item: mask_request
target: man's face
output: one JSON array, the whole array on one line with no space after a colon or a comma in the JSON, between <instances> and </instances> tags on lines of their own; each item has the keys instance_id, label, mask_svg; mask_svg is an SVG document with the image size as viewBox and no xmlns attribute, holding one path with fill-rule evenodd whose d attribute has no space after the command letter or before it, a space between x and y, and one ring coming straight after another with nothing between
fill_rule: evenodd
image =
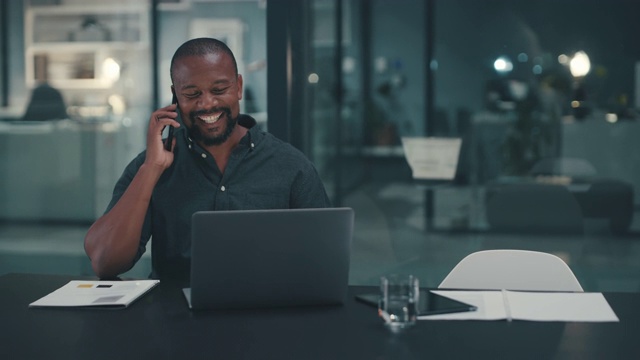
<instances>
[{"instance_id":1,"label":"man's face","mask_svg":"<svg viewBox=\"0 0 640 360\"><path fill-rule=\"evenodd\" d=\"M181 112L182 117L191 137L196 141L206 146L223 144L233 131L239 114L239 101L242 97L242 79L241 75L236 76L234 65L230 57L224 53L220 53L186 57L175 60L173 71L173 84Z\"/></svg>"}]
</instances>

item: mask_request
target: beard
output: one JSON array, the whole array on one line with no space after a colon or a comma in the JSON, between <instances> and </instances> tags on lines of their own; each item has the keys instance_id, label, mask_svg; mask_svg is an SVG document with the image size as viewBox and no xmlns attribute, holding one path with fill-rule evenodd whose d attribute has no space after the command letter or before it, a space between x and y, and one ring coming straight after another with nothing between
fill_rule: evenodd
<instances>
[{"instance_id":1,"label":"beard","mask_svg":"<svg viewBox=\"0 0 640 360\"><path fill-rule=\"evenodd\" d=\"M207 146L219 145L225 142L231 135L237 123L237 118L232 118L231 111L229 108L224 108L220 109L200 110L192 111L188 114L192 124L188 131L191 138ZM200 126L200 120L196 119L201 115L218 112L216 111L222 111L222 115L226 121L226 127L223 133L219 135L211 135L204 131Z\"/></svg>"}]
</instances>

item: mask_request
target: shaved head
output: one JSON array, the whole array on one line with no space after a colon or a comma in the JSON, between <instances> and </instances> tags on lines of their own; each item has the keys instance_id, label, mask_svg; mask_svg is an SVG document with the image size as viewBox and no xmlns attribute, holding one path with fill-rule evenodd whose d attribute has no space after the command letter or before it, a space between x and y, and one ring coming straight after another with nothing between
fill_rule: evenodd
<instances>
[{"instance_id":1,"label":"shaved head","mask_svg":"<svg viewBox=\"0 0 640 360\"><path fill-rule=\"evenodd\" d=\"M238 75L238 71L236 59L229 47L222 41L212 38L197 38L195 39L191 39L184 43L177 49L172 58L170 68L170 75L173 83L173 77L174 65L176 61L182 58L192 56L203 56L209 54L216 54L223 53L227 55L231 58L234 68L236 77Z\"/></svg>"}]
</instances>

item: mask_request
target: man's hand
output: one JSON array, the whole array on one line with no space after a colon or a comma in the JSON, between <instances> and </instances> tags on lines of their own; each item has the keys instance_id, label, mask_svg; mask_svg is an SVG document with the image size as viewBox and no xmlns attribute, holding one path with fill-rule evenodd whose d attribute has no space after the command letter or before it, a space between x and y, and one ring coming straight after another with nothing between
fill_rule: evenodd
<instances>
[{"instance_id":1,"label":"man's hand","mask_svg":"<svg viewBox=\"0 0 640 360\"><path fill-rule=\"evenodd\" d=\"M159 167L163 170L169 167L173 161L173 152L165 149L162 139L162 135L163 129L167 126L179 127L181 125L175 120L177 117L177 104L173 104L166 107L159 109L152 113L149 122L147 137L147 149L145 163L154 167ZM171 148L173 149L176 139L174 138Z\"/></svg>"}]
</instances>

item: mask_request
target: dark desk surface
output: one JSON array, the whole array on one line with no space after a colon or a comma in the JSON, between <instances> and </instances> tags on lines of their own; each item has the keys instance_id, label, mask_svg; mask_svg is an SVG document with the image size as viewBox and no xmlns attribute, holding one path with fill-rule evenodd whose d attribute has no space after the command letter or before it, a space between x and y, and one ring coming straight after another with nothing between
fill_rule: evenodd
<instances>
[{"instance_id":1,"label":"dark desk surface","mask_svg":"<svg viewBox=\"0 0 640 360\"><path fill-rule=\"evenodd\" d=\"M125 310L28 308L28 304L65 284L73 277L45 275L10 274L0 276L0 359L374 359L534 359L640 359L640 293L604 293L607 299L621 321L617 323L579 323L507 321L420 321L406 332L396 335L389 333L376 314L376 310L353 300L353 295L377 290L372 287L350 287L350 298L344 306L233 311L192 312L188 309L180 289L163 283Z\"/></svg>"}]
</instances>

